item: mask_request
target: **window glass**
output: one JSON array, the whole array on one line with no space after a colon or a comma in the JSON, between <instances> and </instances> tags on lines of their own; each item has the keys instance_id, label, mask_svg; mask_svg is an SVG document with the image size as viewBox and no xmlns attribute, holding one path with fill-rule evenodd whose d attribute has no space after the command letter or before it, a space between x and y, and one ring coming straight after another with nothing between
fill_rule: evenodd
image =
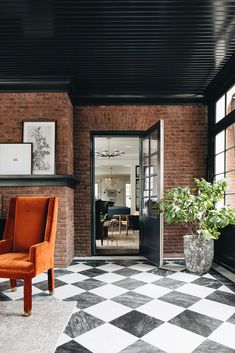
<instances>
[{"instance_id":1,"label":"window glass","mask_svg":"<svg viewBox=\"0 0 235 353\"><path fill-rule=\"evenodd\" d=\"M156 196L157 194L157 176L152 176L154 177L150 177L150 196Z\"/></svg>"},{"instance_id":2,"label":"window glass","mask_svg":"<svg viewBox=\"0 0 235 353\"><path fill-rule=\"evenodd\" d=\"M215 153L217 154L224 151L225 145L225 132L224 130L222 131L218 134L216 135L215 142Z\"/></svg>"},{"instance_id":3,"label":"window glass","mask_svg":"<svg viewBox=\"0 0 235 353\"><path fill-rule=\"evenodd\" d=\"M157 174L158 159L158 155L156 154L155 154L151 156L150 159L150 163L151 167L150 171L151 175L153 174Z\"/></svg>"},{"instance_id":4,"label":"window glass","mask_svg":"<svg viewBox=\"0 0 235 353\"><path fill-rule=\"evenodd\" d=\"M157 133L155 133L151 135L150 140L150 154L156 153L158 149L158 138Z\"/></svg>"},{"instance_id":5,"label":"window glass","mask_svg":"<svg viewBox=\"0 0 235 353\"><path fill-rule=\"evenodd\" d=\"M95 182L95 199L99 199L99 183L97 182Z\"/></svg>"},{"instance_id":6,"label":"window glass","mask_svg":"<svg viewBox=\"0 0 235 353\"><path fill-rule=\"evenodd\" d=\"M142 141L143 154L143 158L144 157L149 155L149 140L148 138L143 140Z\"/></svg>"},{"instance_id":7,"label":"window glass","mask_svg":"<svg viewBox=\"0 0 235 353\"><path fill-rule=\"evenodd\" d=\"M131 185L130 183L126 183L125 186L125 203L127 207L131 207Z\"/></svg>"},{"instance_id":8,"label":"window glass","mask_svg":"<svg viewBox=\"0 0 235 353\"><path fill-rule=\"evenodd\" d=\"M225 95L223 95L216 103L216 123L220 121L225 115Z\"/></svg>"},{"instance_id":9,"label":"window glass","mask_svg":"<svg viewBox=\"0 0 235 353\"><path fill-rule=\"evenodd\" d=\"M226 129L226 149L228 149L234 146L235 146L235 123L233 124Z\"/></svg>"},{"instance_id":10,"label":"window glass","mask_svg":"<svg viewBox=\"0 0 235 353\"><path fill-rule=\"evenodd\" d=\"M231 89L227 92L226 101L226 114L230 113L231 111L235 109L235 85L233 85Z\"/></svg>"},{"instance_id":11,"label":"window glass","mask_svg":"<svg viewBox=\"0 0 235 353\"><path fill-rule=\"evenodd\" d=\"M215 174L219 174L224 172L224 153L219 153L221 154L216 155L215 160Z\"/></svg>"}]
</instances>

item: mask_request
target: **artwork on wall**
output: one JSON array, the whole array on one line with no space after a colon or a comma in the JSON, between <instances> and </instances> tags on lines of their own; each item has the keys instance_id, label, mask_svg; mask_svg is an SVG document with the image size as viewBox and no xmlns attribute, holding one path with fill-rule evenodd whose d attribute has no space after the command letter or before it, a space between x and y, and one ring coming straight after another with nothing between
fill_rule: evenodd
<instances>
[{"instance_id":1,"label":"artwork on wall","mask_svg":"<svg viewBox=\"0 0 235 353\"><path fill-rule=\"evenodd\" d=\"M44 175L49 174L55 174L55 137L56 123L53 121L24 121L23 124L23 142L31 142L33 145L33 153L32 166L33 174L40 174Z\"/></svg>"},{"instance_id":2,"label":"artwork on wall","mask_svg":"<svg viewBox=\"0 0 235 353\"><path fill-rule=\"evenodd\" d=\"M31 174L32 170L32 143L0 143L0 175L26 175Z\"/></svg>"},{"instance_id":3,"label":"artwork on wall","mask_svg":"<svg viewBox=\"0 0 235 353\"><path fill-rule=\"evenodd\" d=\"M117 193L116 190L108 190L108 197L111 198L115 198Z\"/></svg>"}]
</instances>

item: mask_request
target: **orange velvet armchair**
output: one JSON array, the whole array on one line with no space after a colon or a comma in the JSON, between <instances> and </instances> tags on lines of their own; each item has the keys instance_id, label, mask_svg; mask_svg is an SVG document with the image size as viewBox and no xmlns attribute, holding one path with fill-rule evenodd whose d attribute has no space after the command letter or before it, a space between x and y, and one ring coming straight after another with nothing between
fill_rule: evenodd
<instances>
[{"instance_id":1,"label":"orange velvet armchair","mask_svg":"<svg viewBox=\"0 0 235 353\"><path fill-rule=\"evenodd\" d=\"M48 289L52 295L54 291L54 248L56 232L57 219L58 199L55 197L12 197L10 201L5 229L3 238L0 242L0 278L9 278L12 291L16 290L16 279L24 279L24 316L30 316L32 307L32 278L45 271L48 271Z\"/></svg>"}]
</instances>

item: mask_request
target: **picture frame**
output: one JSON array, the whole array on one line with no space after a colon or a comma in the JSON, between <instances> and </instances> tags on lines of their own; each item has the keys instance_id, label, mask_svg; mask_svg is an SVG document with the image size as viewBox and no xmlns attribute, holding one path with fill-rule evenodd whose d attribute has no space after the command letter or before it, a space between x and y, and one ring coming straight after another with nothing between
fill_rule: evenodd
<instances>
[{"instance_id":1,"label":"picture frame","mask_svg":"<svg viewBox=\"0 0 235 353\"><path fill-rule=\"evenodd\" d=\"M0 143L0 175L32 175L32 155L33 147L32 143Z\"/></svg>"},{"instance_id":2,"label":"picture frame","mask_svg":"<svg viewBox=\"0 0 235 353\"><path fill-rule=\"evenodd\" d=\"M55 153L56 131L56 121L39 121L23 121L23 142L29 142L33 144L32 161L32 173L42 175L51 175L55 174L56 170L55 165Z\"/></svg>"},{"instance_id":3,"label":"picture frame","mask_svg":"<svg viewBox=\"0 0 235 353\"><path fill-rule=\"evenodd\" d=\"M115 190L108 190L108 197L111 198L115 198L117 194L117 191Z\"/></svg>"}]
</instances>

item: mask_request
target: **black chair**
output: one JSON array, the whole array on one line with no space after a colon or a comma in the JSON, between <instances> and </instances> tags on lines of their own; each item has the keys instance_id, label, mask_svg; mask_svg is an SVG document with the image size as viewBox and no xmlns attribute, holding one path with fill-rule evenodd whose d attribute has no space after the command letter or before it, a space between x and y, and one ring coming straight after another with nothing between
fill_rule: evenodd
<instances>
[{"instance_id":1,"label":"black chair","mask_svg":"<svg viewBox=\"0 0 235 353\"><path fill-rule=\"evenodd\" d=\"M132 229L134 233L135 230L139 230L139 215L129 215L128 220L128 229Z\"/></svg>"}]
</instances>

